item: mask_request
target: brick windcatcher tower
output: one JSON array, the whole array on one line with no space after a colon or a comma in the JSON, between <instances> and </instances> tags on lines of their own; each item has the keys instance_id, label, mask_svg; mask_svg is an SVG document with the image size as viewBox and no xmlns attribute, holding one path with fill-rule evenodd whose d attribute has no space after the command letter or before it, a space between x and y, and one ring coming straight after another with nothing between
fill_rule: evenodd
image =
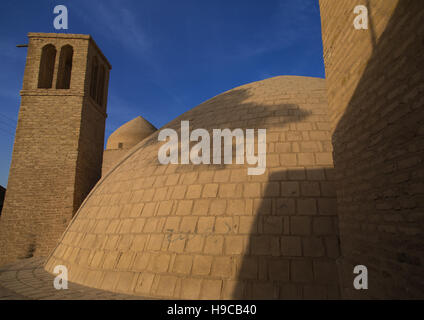
<instances>
[{"instance_id":1,"label":"brick windcatcher tower","mask_svg":"<svg viewBox=\"0 0 424 320\"><path fill-rule=\"evenodd\" d=\"M101 176L101 169L104 141L108 80L111 66L107 60L89 35L41 33L28 33L29 41L20 108L7 189L0 225L0 265L17 259L46 255L56 244L74 214L86 196Z\"/></svg>"}]
</instances>

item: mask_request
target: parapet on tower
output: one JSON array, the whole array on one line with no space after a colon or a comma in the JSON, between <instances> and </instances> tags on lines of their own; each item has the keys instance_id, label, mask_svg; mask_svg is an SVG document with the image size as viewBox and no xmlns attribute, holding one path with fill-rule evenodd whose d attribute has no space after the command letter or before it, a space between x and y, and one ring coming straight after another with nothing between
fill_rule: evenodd
<instances>
[{"instance_id":1,"label":"parapet on tower","mask_svg":"<svg viewBox=\"0 0 424 320\"><path fill-rule=\"evenodd\" d=\"M93 40L89 35L42 33L28 33L29 41L19 115L6 196L0 224L0 264L24 257L45 255L53 248L81 203L101 176L101 170L104 140L108 81L111 66Z\"/></svg>"}]
</instances>

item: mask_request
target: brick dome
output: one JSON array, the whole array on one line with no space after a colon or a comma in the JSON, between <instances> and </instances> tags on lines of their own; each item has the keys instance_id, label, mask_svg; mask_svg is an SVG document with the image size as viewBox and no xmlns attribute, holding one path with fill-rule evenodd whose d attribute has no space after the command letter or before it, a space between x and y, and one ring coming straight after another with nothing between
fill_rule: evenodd
<instances>
[{"instance_id":1,"label":"brick dome","mask_svg":"<svg viewBox=\"0 0 424 320\"><path fill-rule=\"evenodd\" d=\"M134 146L152 133L157 130L152 124L140 116L139 116L127 122L113 132L108 138L107 143L106 149L129 149Z\"/></svg>"},{"instance_id":2,"label":"brick dome","mask_svg":"<svg viewBox=\"0 0 424 320\"><path fill-rule=\"evenodd\" d=\"M327 110L325 79L291 76L281 76L240 86L210 99L172 121L166 127L179 131L181 120L190 120L190 129L267 128L267 168L263 175L247 175L247 165L187 165L175 164L163 165L158 162L158 149L164 143L158 141L158 131L138 144L112 169L98 182L82 205L44 267L50 272L59 264L68 266L70 281L101 289L157 298L219 299L236 298L242 299L259 298L273 299L321 297L334 298L339 296L335 260L339 255L330 137Z\"/></svg>"}]
</instances>

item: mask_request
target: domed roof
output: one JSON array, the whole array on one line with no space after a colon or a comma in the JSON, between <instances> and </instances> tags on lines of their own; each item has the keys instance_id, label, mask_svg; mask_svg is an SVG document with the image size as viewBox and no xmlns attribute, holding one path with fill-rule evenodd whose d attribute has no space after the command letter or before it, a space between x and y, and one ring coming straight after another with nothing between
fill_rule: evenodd
<instances>
[{"instance_id":1,"label":"domed roof","mask_svg":"<svg viewBox=\"0 0 424 320\"><path fill-rule=\"evenodd\" d=\"M151 134L157 130L152 124L140 116L139 116L124 124L112 133L107 140L107 144L106 149L128 149L132 147Z\"/></svg>"},{"instance_id":2,"label":"domed roof","mask_svg":"<svg viewBox=\"0 0 424 320\"><path fill-rule=\"evenodd\" d=\"M336 221L329 120L327 114L325 80L306 77L281 76L241 86L210 99L172 121L163 128L172 128L179 132L182 120L189 120L190 129L266 129L266 169L263 175L247 175L248 164L172 164L162 165L158 160L158 150L165 143L158 140L159 131L142 141L99 181L87 197L47 261L45 268L50 272L58 265L66 265L69 271L69 281L107 290L159 298L217 299L238 298L307 298L318 294L325 298L333 298L338 296L337 275L335 261L339 254Z\"/></svg>"}]
</instances>

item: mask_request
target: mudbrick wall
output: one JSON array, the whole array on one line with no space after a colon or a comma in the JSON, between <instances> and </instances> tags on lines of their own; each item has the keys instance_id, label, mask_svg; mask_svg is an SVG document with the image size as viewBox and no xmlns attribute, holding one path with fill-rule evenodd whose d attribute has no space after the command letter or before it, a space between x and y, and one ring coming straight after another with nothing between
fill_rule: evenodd
<instances>
[{"instance_id":1,"label":"mudbrick wall","mask_svg":"<svg viewBox=\"0 0 424 320\"><path fill-rule=\"evenodd\" d=\"M103 97L100 105L88 95L92 79L91 57L97 56L107 71L101 83L95 83L100 88L107 88L109 70L110 66L90 37L83 35L30 33L26 65L21 96L21 102L6 196L0 223L0 264L20 258L44 255L51 251L85 197L100 177L103 148L107 89L102 90ZM66 81L57 81L61 67L70 73L69 88L57 89L57 87L66 87ZM63 47L70 45L72 54L69 59L59 62ZM42 59L43 48L50 48L47 62ZM51 54L55 49L57 54Z\"/></svg>"},{"instance_id":2,"label":"mudbrick wall","mask_svg":"<svg viewBox=\"0 0 424 320\"><path fill-rule=\"evenodd\" d=\"M106 148L103 153L102 176L106 174L129 150L148 136L157 130L152 124L140 116L139 116L127 122L114 131L108 138Z\"/></svg>"},{"instance_id":3,"label":"mudbrick wall","mask_svg":"<svg viewBox=\"0 0 424 320\"><path fill-rule=\"evenodd\" d=\"M424 297L424 165L424 2L417 0L393 0L375 1L353 0L320 0L324 54L333 142L342 258L340 262L341 283L343 296L347 298L399 298ZM352 272L355 265L364 265L368 268L369 290L354 290L352 283L354 276ZM358 5L367 5L369 17L368 30L355 30L353 23L355 17L354 8Z\"/></svg>"}]
</instances>

